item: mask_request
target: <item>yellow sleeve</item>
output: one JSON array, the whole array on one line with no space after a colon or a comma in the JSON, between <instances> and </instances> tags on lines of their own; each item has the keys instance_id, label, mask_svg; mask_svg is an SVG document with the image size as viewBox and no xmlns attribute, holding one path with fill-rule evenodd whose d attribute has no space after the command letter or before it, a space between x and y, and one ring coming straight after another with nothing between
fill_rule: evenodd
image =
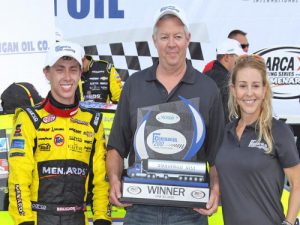
<instances>
[{"instance_id":1,"label":"yellow sleeve","mask_svg":"<svg viewBox=\"0 0 300 225\"><path fill-rule=\"evenodd\" d=\"M103 123L102 121L96 134L95 153L93 159L93 174L94 172L93 181L93 217L93 221L100 219L111 221L111 207L109 202L108 195L109 185L105 178L106 176L106 170L105 161L106 153L104 133L103 127Z\"/></svg>"},{"instance_id":2,"label":"yellow sleeve","mask_svg":"<svg viewBox=\"0 0 300 225\"><path fill-rule=\"evenodd\" d=\"M30 221L34 221L34 217L31 208L31 195L30 186L32 182L32 173L34 169L34 160L33 153L34 141L36 137L36 134L34 126L27 114L19 109L19 112L16 113L16 118L14 123L12 132L11 137L11 142L8 159L9 161L9 177L8 181L9 193L9 213L14 218L15 224L19 224L23 222Z\"/></svg>"},{"instance_id":3,"label":"yellow sleeve","mask_svg":"<svg viewBox=\"0 0 300 225\"><path fill-rule=\"evenodd\" d=\"M122 88L122 82L120 77L114 66L112 66L110 72L110 77L109 81L111 97L111 101L114 103L118 103L121 94Z\"/></svg>"}]
</instances>

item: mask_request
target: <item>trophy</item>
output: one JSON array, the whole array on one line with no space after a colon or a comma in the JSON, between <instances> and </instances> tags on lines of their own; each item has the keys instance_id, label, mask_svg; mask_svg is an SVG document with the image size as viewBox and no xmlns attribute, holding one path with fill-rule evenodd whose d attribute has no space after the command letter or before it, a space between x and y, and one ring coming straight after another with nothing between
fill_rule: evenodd
<instances>
[{"instance_id":1,"label":"trophy","mask_svg":"<svg viewBox=\"0 0 300 225\"><path fill-rule=\"evenodd\" d=\"M134 138L135 162L132 166L127 169L127 176L123 176L122 187L122 194L121 201L127 203L157 205L185 207L204 207L209 199L209 185L206 179L207 170L206 163L197 161L197 154L200 150L203 144L205 137L205 124L199 112L199 108L200 98L186 99L180 96L178 101L140 108L138 108L137 123L137 128Z\"/></svg>"}]
</instances>

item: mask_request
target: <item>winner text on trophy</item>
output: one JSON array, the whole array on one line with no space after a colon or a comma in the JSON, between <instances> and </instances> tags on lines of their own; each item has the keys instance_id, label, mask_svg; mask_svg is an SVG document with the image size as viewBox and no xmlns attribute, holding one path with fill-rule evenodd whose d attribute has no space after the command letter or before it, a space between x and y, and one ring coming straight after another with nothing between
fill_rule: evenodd
<instances>
[{"instance_id":1,"label":"winner text on trophy","mask_svg":"<svg viewBox=\"0 0 300 225\"><path fill-rule=\"evenodd\" d=\"M137 128L134 139L135 161L134 166L127 168L127 176L123 177L122 188L122 196L121 201L127 203L188 207L204 207L209 199L209 184L207 181L207 172L206 163L198 160L198 157L205 138L205 124L199 112L199 108L200 98L186 99L180 96L178 101L146 107L138 109Z\"/></svg>"}]
</instances>

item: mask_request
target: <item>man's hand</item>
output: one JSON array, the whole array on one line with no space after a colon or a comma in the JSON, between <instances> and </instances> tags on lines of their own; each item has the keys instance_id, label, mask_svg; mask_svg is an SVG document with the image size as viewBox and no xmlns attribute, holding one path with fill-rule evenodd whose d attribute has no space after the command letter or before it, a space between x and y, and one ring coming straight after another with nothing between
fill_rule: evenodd
<instances>
[{"instance_id":1,"label":"man's hand","mask_svg":"<svg viewBox=\"0 0 300 225\"><path fill-rule=\"evenodd\" d=\"M121 176L123 169L123 159L119 154L117 150L113 149L107 152L106 161L106 165L108 178L110 186L109 193L109 199L110 203L116 206L120 207L124 207L131 206L128 204L124 204L119 201L122 195L121 194Z\"/></svg>"},{"instance_id":2,"label":"man's hand","mask_svg":"<svg viewBox=\"0 0 300 225\"><path fill-rule=\"evenodd\" d=\"M119 199L120 199L122 195L121 194L121 184L120 180L116 179L114 179L109 181L110 185L109 195L109 199L110 203L116 206L121 207L126 207L131 205L129 204L125 204L120 202Z\"/></svg>"}]
</instances>

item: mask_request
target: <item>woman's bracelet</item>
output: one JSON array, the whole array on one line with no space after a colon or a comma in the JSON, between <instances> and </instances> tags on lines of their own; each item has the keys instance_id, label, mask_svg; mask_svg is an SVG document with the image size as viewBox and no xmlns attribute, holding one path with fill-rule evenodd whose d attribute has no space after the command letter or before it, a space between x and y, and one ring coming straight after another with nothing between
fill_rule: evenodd
<instances>
[{"instance_id":1,"label":"woman's bracelet","mask_svg":"<svg viewBox=\"0 0 300 225\"><path fill-rule=\"evenodd\" d=\"M291 223L285 220L280 224L283 225L293 225Z\"/></svg>"}]
</instances>

